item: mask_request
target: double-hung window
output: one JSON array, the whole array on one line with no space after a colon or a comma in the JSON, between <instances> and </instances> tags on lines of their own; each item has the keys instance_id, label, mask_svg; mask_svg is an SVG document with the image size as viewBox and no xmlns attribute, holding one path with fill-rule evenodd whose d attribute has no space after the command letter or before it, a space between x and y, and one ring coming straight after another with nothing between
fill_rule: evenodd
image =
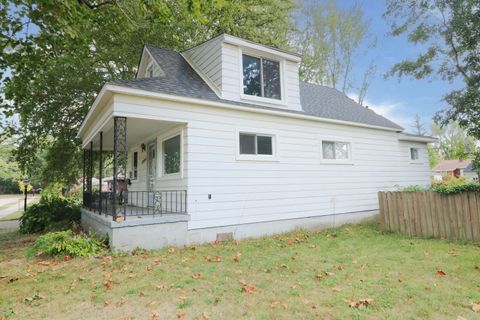
<instances>
[{"instance_id":1,"label":"double-hung window","mask_svg":"<svg viewBox=\"0 0 480 320\"><path fill-rule=\"evenodd\" d=\"M239 155L258 155L273 156L273 138L272 136L256 134L248 133L240 133L239 140Z\"/></svg>"},{"instance_id":2,"label":"double-hung window","mask_svg":"<svg viewBox=\"0 0 480 320\"><path fill-rule=\"evenodd\" d=\"M343 161L343 162L351 160L351 146L349 142L336 141L332 141L324 140L322 143L322 159L330 161Z\"/></svg>"},{"instance_id":3,"label":"double-hung window","mask_svg":"<svg viewBox=\"0 0 480 320\"><path fill-rule=\"evenodd\" d=\"M280 66L280 62L278 61L242 54L243 68L243 94L248 95L280 100L281 100L281 89Z\"/></svg>"}]
</instances>

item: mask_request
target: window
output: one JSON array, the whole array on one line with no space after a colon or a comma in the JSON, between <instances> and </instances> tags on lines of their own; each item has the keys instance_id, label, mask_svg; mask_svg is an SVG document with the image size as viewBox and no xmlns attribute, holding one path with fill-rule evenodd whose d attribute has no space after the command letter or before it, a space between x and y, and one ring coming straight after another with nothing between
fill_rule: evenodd
<instances>
[{"instance_id":1,"label":"window","mask_svg":"<svg viewBox=\"0 0 480 320\"><path fill-rule=\"evenodd\" d=\"M244 94L280 100L281 98L280 71L280 63L277 61L245 55L242 56L243 62L243 90Z\"/></svg>"},{"instance_id":2,"label":"window","mask_svg":"<svg viewBox=\"0 0 480 320\"><path fill-rule=\"evenodd\" d=\"M154 69L153 70L153 65L150 65L147 69L147 77L151 77L149 78L153 77Z\"/></svg>"},{"instance_id":3,"label":"window","mask_svg":"<svg viewBox=\"0 0 480 320\"><path fill-rule=\"evenodd\" d=\"M419 160L419 152L418 148L410 148L410 156L411 160L415 161Z\"/></svg>"},{"instance_id":4,"label":"window","mask_svg":"<svg viewBox=\"0 0 480 320\"><path fill-rule=\"evenodd\" d=\"M322 155L323 159L328 160L350 160L351 156L350 143L346 142L332 141L322 141Z\"/></svg>"},{"instance_id":5,"label":"window","mask_svg":"<svg viewBox=\"0 0 480 320\"><path fill-rule=\"evenodd\" d=\"M245 133L240 133L239 141L240 149L240 155L273 155L273 145L272 136L260 135Z\"/></svg>"},{"instance_id":6,"label":"window","mask_svg":"<svg viewBox=\"0 0 480 320\"><path fill-rule=\"evenodd\" d=\"M132 166L133 172L132 179L137 179L138 177L138 152L134 152L133 155L133 168Z\"/></svg>"},{"instance_id":7,"label":"window","mask_svg":"<svg viewBox=\"0 0 480 320\"><path fill-rule=\"evenodd\" d=\"M181 140L180 135L171 138L163 141L163 147L164 163L163 167L164 171L164 174L171 174L180 172L181 158L181 144L180 146Z\"/></svg>"}]
</instances>

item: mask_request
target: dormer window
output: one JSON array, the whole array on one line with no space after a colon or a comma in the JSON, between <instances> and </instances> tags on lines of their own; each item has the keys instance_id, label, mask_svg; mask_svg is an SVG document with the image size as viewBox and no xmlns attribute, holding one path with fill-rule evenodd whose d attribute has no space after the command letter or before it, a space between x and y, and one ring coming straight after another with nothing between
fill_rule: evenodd
<instances>
[{"instance_id":1,"label":"dormer window","mask_svg":"<svg viewBox=\"0 0 480 320\"><path fill-rule=\"evenodd\" d=\"M243 54L242 58L243 62L243 90L244 94L248 95L280 100L281 100L280 69L280 65L279 61L272 60L264 58L251 56L249 55Z\"/></svg>"},{"instance_id":2,"label":"dormer window","mask_svg":"<svg viewBox=\"0 0 480 320\"><path fill-rule=\"evenodd\" d=\"M147 68L146 72L146 76L151 78L152 77L153 77L154 72L154 68L153 64L150 64Z\"/></svg>"}]
</instances>

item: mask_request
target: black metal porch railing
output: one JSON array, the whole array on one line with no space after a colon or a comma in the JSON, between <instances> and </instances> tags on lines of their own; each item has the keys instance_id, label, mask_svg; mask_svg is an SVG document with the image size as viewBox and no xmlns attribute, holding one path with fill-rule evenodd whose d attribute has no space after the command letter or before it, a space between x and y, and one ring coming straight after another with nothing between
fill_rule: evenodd
<instances>
[{"instance_id":1,"label":"black metal porch railing","mask_svg":"<svg viewBox=\"0 0 480 320\"><path fill-rule=\"evenodd\" d=\"M117 192L114 196L113 192L102 192L96 191L90 192L84 192L84 199L83 203L85 208L98 213L113 216L114 207L118 210L116 215L123 216L136 216L153 215L176 214L187 214L187 190L173 190L171 191L127 191ZM125 212L122 211L124 206Z\"/></svg>"}]
</instances>

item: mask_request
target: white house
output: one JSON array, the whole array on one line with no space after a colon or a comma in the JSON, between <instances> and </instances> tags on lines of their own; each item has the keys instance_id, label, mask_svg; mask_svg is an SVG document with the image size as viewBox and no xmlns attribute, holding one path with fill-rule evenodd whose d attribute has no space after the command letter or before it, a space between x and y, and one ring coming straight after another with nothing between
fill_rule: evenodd
<instances>
[{"instance_id":1,"label":"white house","mask_svg":"<svg viewBox=\"0 0 480 320\"><path fill-rule=\"evenodd\" d=\"M118 249L141 247L150 248L278 233L298 228L315 228L357 221L376 214L378 210L377 192L407 185L430 185L430 174L426 145L434 139L404 133L400 126L360 105L335 89L300 81L298 73L301 57L297 54L258 44L225 33L184 52L176 52L149 46L144 47L136 78L132 80L115 81L105 84L85 118L78 135L83 140L86 184L82 222L85 228L109 235L112 246ZM130 177L129 191L112 187L112 192L96 193L91 189L93 166L103 168L102 157L92 155L113 149L116 166L114 177Z\"/></svg>"}]
</instances>

